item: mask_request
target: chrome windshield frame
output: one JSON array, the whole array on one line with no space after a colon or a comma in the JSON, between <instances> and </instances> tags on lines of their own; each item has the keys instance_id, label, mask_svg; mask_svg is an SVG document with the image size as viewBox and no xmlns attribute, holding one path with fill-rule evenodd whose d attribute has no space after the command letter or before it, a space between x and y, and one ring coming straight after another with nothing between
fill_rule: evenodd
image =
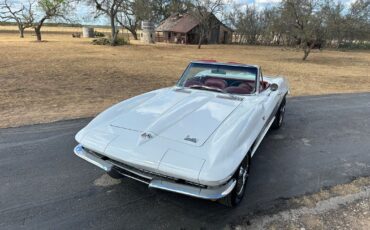
<instances>
[{"instance_id":1,"label":"chrome windshield frame","mask_svg":"<svg viewBox=\"0 0 370 230\"><path fill-rule=\"evenodd\" d=\"M253 93L249 94L237 94L235 95L243 96L247 96L259 94L260 92L259 88L260 86L259 79L260 81L260 75L261 71L259 66L255 65L249 65L233 63L212 62L200 61L192 61L187 67L181 75L179 79L176 83L175 86L181 88L188 88L190 87L185 87L181 85L183 82L186 75L191 68L193 64L216 65L215 66L239 67L252 68L256 68L255 87L256 87Z\"/></svg>"}]
</instances>

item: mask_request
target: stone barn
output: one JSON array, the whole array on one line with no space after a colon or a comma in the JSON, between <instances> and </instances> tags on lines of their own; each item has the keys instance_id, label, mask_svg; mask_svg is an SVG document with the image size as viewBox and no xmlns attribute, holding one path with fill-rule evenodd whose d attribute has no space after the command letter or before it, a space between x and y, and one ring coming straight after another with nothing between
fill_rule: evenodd
<instances>
[{"instance_id":1,"label":"stone barn","mask_svg":"<svg viewBox=\"0 0 370 230\"><path fill-rule=\"evenodd\" d=\"M183 14L177 13L172 15L168 18L161 22L159 26L156 29L157 37L161 37L160 41L171 43L188 44L198 44L200 35L199 28L199 22L196 18L189 14ZM211 30L202 43L215 44L227 44L232 42L233 30L228 27L218 20L216 16L212 15L212 25L213 25Z\"/></svg>"}]
</instances>

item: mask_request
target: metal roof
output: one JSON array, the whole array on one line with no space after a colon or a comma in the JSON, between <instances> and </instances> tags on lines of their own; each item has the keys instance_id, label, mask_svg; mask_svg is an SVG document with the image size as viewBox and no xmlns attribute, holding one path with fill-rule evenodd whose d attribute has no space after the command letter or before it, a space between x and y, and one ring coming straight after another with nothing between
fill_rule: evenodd
<instances>
[{"instance_id":1,"label":"metal roof","mask_svg":"<svg viewBox=\"0 0 370 230\"><path fill-rule=\"evenodd\" d=\"M168 31L180 33L187 33L199 24L199 22L196 18L189 14L173 14L168 18L161 23L156 29L156 31L163 32L168 32Z\"/></svg>"}]
</instances>

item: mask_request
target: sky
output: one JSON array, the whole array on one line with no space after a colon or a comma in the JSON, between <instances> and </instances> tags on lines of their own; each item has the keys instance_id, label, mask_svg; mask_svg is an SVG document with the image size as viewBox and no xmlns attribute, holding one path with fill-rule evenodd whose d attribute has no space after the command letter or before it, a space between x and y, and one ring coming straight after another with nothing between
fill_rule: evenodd
<instances>
[{"instance_id":1,"label":"sky","mask_svg":"<svg viewBox=\"0 0 370 230\"><path fill-rule=\"evenodd\" d=\"M91 12L94 12L94 7L81 3L76 5L76 10L73 14L76 23L92 25L106 25L108 24L108 20L106 18L102 17L98 18L94 18L94 14ZM254 5L259 9L270 6L273 6L279 3L282 0L224 0L225 3L227 3L227 6L232 6L230 5L237 4L242 6L249 5ZM336 1L341 1L344 5L349 5L356 0L338 0ZM19 4L27 0L12 0L15 4Z\"/></svg>"},{"instance_id":2,"label":"sky","mask_svg":"<svg viewBox=\"0 0 370 230\"><path fill-rule=\"evenodd\" d=\"M91 12L94 11L94 8L90 6L87 6L83 4L79 4L77 7L77 11L78 19L79 23L84 24L96 24L98 25L107 24L107 20L104 18L100 18L96 19ZM228 4L226 5L239 4L242 6L249 5L254 5L258 8L262 8L270 6L273 6L279 3L280 3L281 0L223 0ZM351 3L355 1L356 0L337 0L339 1L346 5L350 5Z\"/></svg>"},{"instance_id":3,"label":"sky","mask_svg":"<svg viewBox=\"0 0 370 230\"><path fill-rule=\"evenodd\" d=\"M229 2L243 5L254 5L258 8L262 8L268 6L272 6L277 4L281 2L281 0L229 0L230 1ZM356 0L336 0L341 2L344 4L348 5L355 1ZM228 1L228 0L226 0L224 1Z\"/></svg>"}]
</instances>

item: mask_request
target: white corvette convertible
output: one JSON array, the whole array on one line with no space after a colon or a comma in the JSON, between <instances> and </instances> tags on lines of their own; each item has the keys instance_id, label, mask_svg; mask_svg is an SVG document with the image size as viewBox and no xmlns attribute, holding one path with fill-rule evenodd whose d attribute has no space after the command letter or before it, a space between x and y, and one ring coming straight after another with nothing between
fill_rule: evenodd
<instances>
[{"instance_id":1,"label":"white corvette convertible","mask_svg":"<svg viewBox=\"0 0 370 230\"><path fill-rule=\"evenodd\" d=\"M204 199L217 200L228 206L233 206L239 203L243 198L253 155L270 128L278 128L282 125L285 111L285 98L288 92L287 82L281 77L271 78L263 76L260 66L232 63L221 63L213 61L192 61L175 86L146 93L118 103L100 114L78 133L75 138L79 144L73 149L76 155L104 170L113 177L128 177L147 184L151 188L155 188Z\"/></svg>"}]
</instances>

